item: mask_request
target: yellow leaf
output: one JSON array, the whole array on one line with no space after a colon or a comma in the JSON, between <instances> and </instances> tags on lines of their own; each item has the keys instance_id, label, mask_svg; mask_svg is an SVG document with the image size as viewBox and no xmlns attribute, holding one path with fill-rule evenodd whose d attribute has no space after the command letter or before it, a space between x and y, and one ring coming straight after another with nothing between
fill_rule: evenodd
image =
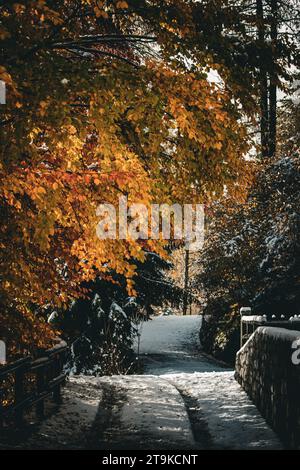
<instances>
[{"instance_id":1,"label":"yellow leaf","mask_svg":"<svg viewBox=\"0 0 300 470\"><path fill-rule=\"evenodd\" d=\"M108 19L108 13L103 10L102 10L97 6L95 6L94 9L95 14L97 18L102 17L106 19L107 17Z\"/></svg>"},{"instance_id":2,"label":"yellow leaf","mask_svg":"<svg viewBox=\"0 0 300 470\"><path fill-rule=\"evenodd\" d=\"M45 194L46 192L45 188L43 187L38 187L36 190L37 193L41 194Z\"/></svg>"},{"instance_id":3,"label":"yellow leaf","mask_svg":"<svg viewBox=\"0 0 300 470\"><path fill-rule=\"evenodd\" d=\"M116 7L120 9L124 9L128 8L128 3L125 1L118 1L116 5Z\"/></svg>"}]
</instances>

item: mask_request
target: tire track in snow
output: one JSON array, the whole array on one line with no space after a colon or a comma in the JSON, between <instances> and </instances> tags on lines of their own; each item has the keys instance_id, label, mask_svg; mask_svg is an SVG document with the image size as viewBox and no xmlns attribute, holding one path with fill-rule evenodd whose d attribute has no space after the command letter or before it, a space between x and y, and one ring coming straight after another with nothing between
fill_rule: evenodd
<instances>
[{"instance_id":1,"label":"tire track in snow","mask_svg":"<svg viewBox=\"0 0 300 470\"><path fill-rule=\"evenodd\" d=\"M185 404L187 413L190 421L191 427L195 441L199 450L208 450L213 448L213 440L211 435L209 431L208 425L204 418L203 413L197 399L189 394L182 388L181 388L176 385L176 387L183 399Z\"/></svg>"}]
</instances>

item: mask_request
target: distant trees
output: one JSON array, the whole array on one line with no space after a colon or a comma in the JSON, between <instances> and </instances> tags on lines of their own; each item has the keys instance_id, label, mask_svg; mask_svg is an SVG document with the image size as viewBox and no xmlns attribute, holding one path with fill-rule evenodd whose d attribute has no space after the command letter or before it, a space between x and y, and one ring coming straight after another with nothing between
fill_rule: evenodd
<instances>
[{"instance_id":1,"label":"distant trees","mask_svg":"<svg viewBox=\"0 0 300 470\"><path fill-rule=\"evenodd\" d=\"M292 79L295 68L300 66L299 45L300 5L298 0L252 0L215 0L196 2L193 11L196 28L196 48L212 56L213 60L218 64L218 72L225 81L227 86L249 112L259 111L261 151L263 157L274 156L276 149L277 113L277 104L278 88L285 88L288 82Z\"/></svg>"},{"instance_id":2,"label":"distant trees","mask_svg":"<svg viewBox=\"0 0 300 470\"><path fill-rule=\"evenodd\" d=\"M299 67L300 62L299 51L299 44L300 5L298 0L294 0L287 2L283 0L256 0L256 17L255 22L257 30L258 63L259 69L259 83L260 103L261 125L261 149L263 157L267 156L271 157L275 155L276 151L277 137L277 106L278 88L285 89L288 82L292 80L294 71L294 67Z\"/></svg>"}]
</instances>

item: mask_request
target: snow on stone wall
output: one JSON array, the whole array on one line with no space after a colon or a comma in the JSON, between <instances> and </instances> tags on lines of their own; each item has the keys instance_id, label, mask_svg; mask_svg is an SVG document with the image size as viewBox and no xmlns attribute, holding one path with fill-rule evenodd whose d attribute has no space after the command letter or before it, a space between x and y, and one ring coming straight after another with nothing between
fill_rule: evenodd
<instances>
[{"instance_id":1,"label":"snow on stone wall","mask_svg":"<svg viewBox=\"0 0 300 470\"><path fill-rule=\"evenodd\" d=\"M300 332L271 327L259 327L244 346L237 354L235 378L241 385L268 422L279 435L287 447L300 448Z\"/></svg>"}]
</instances>

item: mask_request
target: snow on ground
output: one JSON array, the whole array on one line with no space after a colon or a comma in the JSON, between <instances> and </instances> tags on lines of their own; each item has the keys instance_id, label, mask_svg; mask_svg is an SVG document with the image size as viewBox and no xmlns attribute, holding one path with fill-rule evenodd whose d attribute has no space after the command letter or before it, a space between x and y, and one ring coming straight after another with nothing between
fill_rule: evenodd
<instances>
[{"instance_id":1,"label":"snow on ground","mask_svg":"<svg viewBox=\"0 0 300 470\"><path fill-rule=\"evenodd\" d=\"M149 321L143 323L141 330L140 348L139 349L144 361L144 372L149 374L160 375L182 372L189 373L224 370L222 366L207 356L204 360L204 355L199 355L200 342L199 341L199 334L201 326L202 316L197 315L179 316L172 315L156 317Z\"/></svg>"},{"instance_id":2,"label":"snow on ground","mask_svg":"<svg viewBox=\"0 0 300 470\"><path fill-rule=\"evenodd\" d=\"M45 421L23 442L8 446L8 448L59 449L138 449L155 450L168 449L278 449L282 447L275 434L269 427L234 378L234 371L223 366L201 352L199 342L200 316L165 316L155 318L143 325L140 346L141 356L145 364L145 375L102 377L75 376L70 379L64 390L64 401L60 408Z\"/></svg>"},{"instance_id":3,"label":"snow on ground","mask_svg":"<svg viewBox=\"0 0 300 470\"><path fill-rule=\"evenodd\" d=\"M94 377L81 376L77 376L69 379L63 390L62 404L58 407L49 401L46 402L46 413L47 419L36 425L30 425L22 431L21 435L8 436L4 439L0 441L0 449L22 448L29 449L83 449L88 445L92 423L94 422L98 411L98 406L102 399L103 391L98 383L98 379Z\"/></svg>"},{"instance_id":4,"label":"snow on ground","mask_svg":"<svg viewBox=\"0 0 300 470\"><path fill-rule=\"evenodd\" d=\"M176 354L185 356L190 354L198 345L198 339L197 334L200 330L202 317L198 315L182 316L171 315L169 316L163 316L155 317L151 320L144 322L141 328L140 354Z\"/></svg>"},{"instance_id":5,"label":"snow on ground","mask_svg":"<svg viewBox=\"0 0 300 470\"><path fill-rule=\"evenodd\" d=\"M279 440L275 434L263 419L255 406L250 400L247 395L236 381L232 371L224 371L222 372L208 372L192 374L184 374L164 376L171 383L186 396L192 397L194 405L198 407L203 420L207 423L208 441L209 448L216 449L280 449L281 445Z\"/></svg>"},{"instance_id":6,"label":"snow on ground","mask_svg":"<svg viewBox=\"0 0 300 470\"><path fill-rule=\"evenodd\" d=\"M234 378L234 371L209 358L200 351L199 332L201 321L201 316L161 316L143 324L141 329L140 348L141 357L145 363L145 376L117 376L100 378L99 381L110 399L111 417L101 438L101 448L106 449L224 449L280 449L281 445L277 437L269 427ZM103 428L104 422L99 421L98 428Z\"/></svg>"},{"instance_id":7,"label":"snow on ground","mask_svg":"<svg viewBox=\"0 0 300 470\"><path fill-rule=\"evenodd\" d=\"M235 380L233 371L200 352L199 333L201 322L201 316L167 316L155 318L143 326L140 344L140 351L144 354L145 370L147 374L157 375L173 384L185 399L188 412L193 425L194 434L200 448L203 448L203 440L207 448L238 449L262 449L281 448L280 441L261 416L246 394Z\"/></svg>"},{"instance_id":8,"label":"snow on ground","mask_svg":"<svg viewBox=\"0 0 300 470\"><path fill-rule=\"evenodd\" d=\"M195 449L196 447L183 399L177 389L167 381L157 377L147 375L145 376L117 376L100 378L100 383L114 391L114 395L123 395L125 399L117 417L110 425L102 439L102 447L108 449L172 449Z\"/></svg>"}]
</instances>

